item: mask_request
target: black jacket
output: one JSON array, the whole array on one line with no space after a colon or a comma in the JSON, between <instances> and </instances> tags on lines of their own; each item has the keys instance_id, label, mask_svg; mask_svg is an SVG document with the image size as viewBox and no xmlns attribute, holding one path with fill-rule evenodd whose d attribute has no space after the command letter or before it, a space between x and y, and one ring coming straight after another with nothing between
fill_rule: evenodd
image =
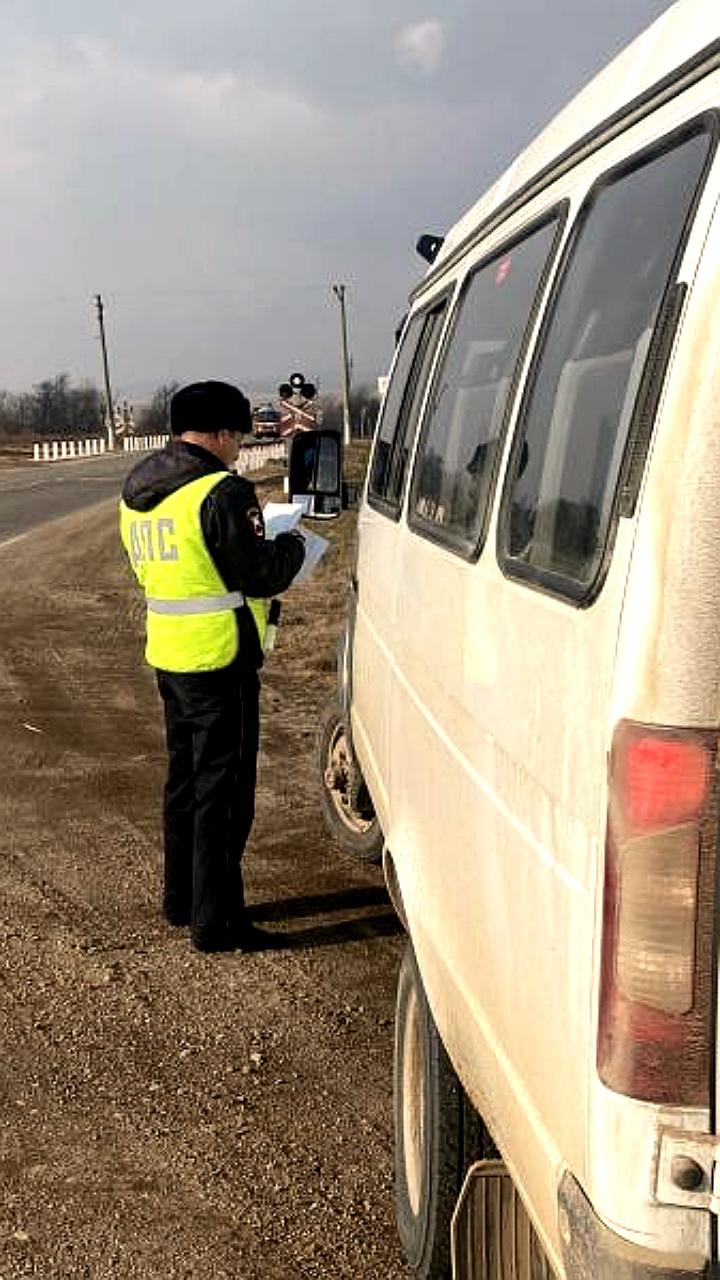
<instances>
[{"instance_id":1,"label":"black jacket","mask_svg":"<svg viewBox=\"0 0 720 1280\"><path fill-rule=\"evenodd\" d=\"M262 514L253 485L241 476L229 471L205 498L201 507L201 525L206 545L228 591L239 590L246 596L268 598L285 590L301 567L304 557L302 541L293 534L280 534L273 540L266 540ZM130 472L123 485L122 498L130 510L149 512L168 496L187 484L208 474L227 471L221 460L200 446L174 439L164 448L142 459ZM254 621L248 606L236 611L239 635L239 657L242 662L255 667L262 666L262 654Z\"/></svg>"}]
</instances>

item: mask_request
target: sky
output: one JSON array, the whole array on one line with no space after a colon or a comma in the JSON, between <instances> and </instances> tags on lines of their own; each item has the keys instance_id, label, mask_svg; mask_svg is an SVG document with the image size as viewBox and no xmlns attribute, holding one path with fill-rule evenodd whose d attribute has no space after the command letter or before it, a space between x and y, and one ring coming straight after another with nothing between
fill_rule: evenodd
<instances>
[{"instance_id":1,"label":"sky","mask_svg":"<svg viewBox=\"0 0 720 1280\"><path fill-rule=\"evenodd\" d=\"M340 310L331 285L346 284L353 381L371 383L389 364L395 327L424 268L413 247L420 232L445 232L584 82L668 6L665 0L375 0L58 0L3 0L0 12L0 241L5 248L0 284L0 388L21 390L61 373L100 384L103 377L94 296L103 298L113 393L141 400L165 382L224 377L247 388L273 388L296 371L332 391L340 384Z\"/></svg>"}]
</instances>

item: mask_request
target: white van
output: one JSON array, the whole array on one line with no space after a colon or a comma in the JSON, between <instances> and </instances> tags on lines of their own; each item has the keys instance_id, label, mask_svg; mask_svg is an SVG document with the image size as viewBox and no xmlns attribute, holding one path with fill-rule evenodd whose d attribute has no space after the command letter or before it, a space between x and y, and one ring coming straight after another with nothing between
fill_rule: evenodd
<instances>
[{"instance_id":1,"label":"white van","mask_svg":"<svg viewBox=\"0 0 720 1280\"><path fill-rule=\"evenodd\" d=\"M326 806L364 858L382 848L387 884L410 939L400 975L396 1039L397 1208L402 1243L418 1278L450 1276L450 1222L454 1214L454 1275L465 1280L696 1278L714 1275L718 1257L718 734L720 703L720 10L716 0L681 0L588 86L450 232L413 300L391 373L361 506L353 608L342 662L344 717L328 717L324 739Z\"/></svg>"}]
</instances>

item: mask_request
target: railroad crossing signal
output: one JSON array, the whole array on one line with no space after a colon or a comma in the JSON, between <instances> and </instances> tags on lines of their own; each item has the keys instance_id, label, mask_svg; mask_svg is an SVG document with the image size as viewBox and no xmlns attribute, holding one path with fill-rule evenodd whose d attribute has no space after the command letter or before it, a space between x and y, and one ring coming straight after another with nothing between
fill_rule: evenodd
<instances>
[{"instance_id":1,"label":"railroad crossing signal","mask_svg":"<svg viewBox=\"0 0 720 1280\"><path fill-rule=\"evenodd\" d=\"M304 430L311 430L317 426L321 415L318 408L310 404L317 395L316 385L307 381L303 372L291 373L289 380L280 384L278 390L280 399L281 419L281 434L285 435Z\"/></svg>"},{"instance_id":2,"label":"railroad crossing signal","mask_svg":"<svg viewBox=\"0 0 720 1280\"><path fill-rule=\"evenodd\" d=\"M307 382L303 373L297 372L290 375L289 382L280 384L278 391L282 400L289 400L293 396L299 397L304 401L308 401L314 399L317 393L317 389L314 384Z\"/></svg>"}]
</instances>

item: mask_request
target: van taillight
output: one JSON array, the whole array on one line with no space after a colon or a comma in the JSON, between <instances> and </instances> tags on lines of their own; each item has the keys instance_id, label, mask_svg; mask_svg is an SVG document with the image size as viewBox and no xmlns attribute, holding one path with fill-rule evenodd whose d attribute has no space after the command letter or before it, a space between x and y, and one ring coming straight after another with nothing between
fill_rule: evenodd
<instances>
[{"instance_id":1,"label":"van taillight","mask_svg":"<svg viewBox=\"0 0 720 1280\"><path fill-rule=\"evenodd\" d=\"M611 752L605 870L598 1054L599 1076L610 1089L642 1100L686 1106L709 1106L710 1093L715 882L717 832L716 733L651 727L624 721L616 729Z\"/></svg>"}]
</instances>

